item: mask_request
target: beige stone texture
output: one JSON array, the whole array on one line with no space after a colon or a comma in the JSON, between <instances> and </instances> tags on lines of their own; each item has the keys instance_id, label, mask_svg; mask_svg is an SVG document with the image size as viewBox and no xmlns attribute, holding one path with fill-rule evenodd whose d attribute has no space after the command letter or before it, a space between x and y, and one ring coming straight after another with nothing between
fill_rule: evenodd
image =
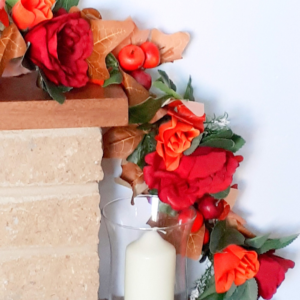
<instances>
[{"instance_id":1,"label":"beige stone texture","mask_svg":"<svg viewBox=\"0 0 300 300\"><path fill-rule=\"evenodd\" d=\"M98 295L99 277L98 273L99 261L97 252L93 252L86 249L78 249L77 253L69 253L65 248L64 253L56 254L46 254L47 251L43 254L30 255L10 258L2 256L0 262L0 299L3 300L98 300Z\"/></svg>"},{"instance_id":2,"label":"beige stone texture","mask_svg":"<svg viewBox=\"0 0 300 300\"><path fill-rule=\"evenodd\" d=\"M71 184L79 184L103 180L103 172L101 167L102 149L102 143L101 130L98 128L79 128L77 129L34 130L0 131L0 164L1 168L0 177L0 187L19 186L29 186Z\"/></svg>"},{"instance_id":3,"label":"beige stone texture","mask_svg":"<svg viewBox=\"0 0 300 300\"><path fill-rule=\"evenodd\" d=\"M93 245L98 245L98 234L100 223L100 214L99 205L100 197L97 182L79 186L62 186L38 188L4 188L0 189L0 247L18 247L35 245L52 246L62 246L60 245L75 246L88 244Z\"/></svg>"}]
</instances>

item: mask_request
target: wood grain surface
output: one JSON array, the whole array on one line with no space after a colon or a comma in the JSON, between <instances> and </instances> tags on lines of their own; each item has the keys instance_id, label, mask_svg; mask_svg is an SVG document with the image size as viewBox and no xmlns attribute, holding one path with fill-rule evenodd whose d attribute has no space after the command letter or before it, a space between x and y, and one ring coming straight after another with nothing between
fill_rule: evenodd
<instances>
[{"instance_id":1,"label":"wood grain surface","mask_svg":"<svg viewBox=\"0 0 300 300\"><path fill-rule=\"evenodd\" d=\"M128 101L124 92L120 86L111 86L104 88L94 84L88 83L85 87L78 89L74 89L65 95L67 99L63 105L60 104L50 98L48 94L36 86L37 74L34 72L24 76L11 78L0 78L0 130L38 129L57 128L98 127L107 127L128 125Z\"/></svg>"}]
</instances>

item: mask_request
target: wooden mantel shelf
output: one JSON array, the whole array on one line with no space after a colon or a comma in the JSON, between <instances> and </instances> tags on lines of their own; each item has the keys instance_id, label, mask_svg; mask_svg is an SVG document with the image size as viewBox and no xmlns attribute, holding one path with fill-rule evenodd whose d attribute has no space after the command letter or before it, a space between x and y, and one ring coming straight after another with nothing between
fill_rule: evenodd
<instances>
[{"instance_id":1,"label":"wooden mantel shelf","mask_svg":"<svg viewBox=\"0 0 300 300\"><path fill-rule=\"evenodd\" d=\"M111 86L104 88L90 83L86 86L82 88L73 90L66 94L67 99L62 106L50 98L48 94L36 86L36 82L37 74L34 72L23 76L11 78L0 78L0 130L40 129L57 128L98 127L103 127L122 126L128 124L128 101L126 95L120 86Z\"/></svg>"}]
</instances>

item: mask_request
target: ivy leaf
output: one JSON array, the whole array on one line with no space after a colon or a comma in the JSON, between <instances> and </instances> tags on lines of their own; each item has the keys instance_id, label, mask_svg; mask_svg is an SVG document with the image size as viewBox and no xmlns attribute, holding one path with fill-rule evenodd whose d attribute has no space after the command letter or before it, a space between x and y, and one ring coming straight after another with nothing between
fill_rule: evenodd
<instances>
[{"instance_id":1,"label":"ivy leaf","mask_svg":"<svg viewBox=\"0 0 300 300\"><path fill-rule=\"evenodd\" d=\"M220 148L231 151L231 149L235 146L234 142L230 139L222 138L214 138L201 142L200 146L205 146L217 148Z\"/></svg>"},{"instance_id":2,"label":"ivy leaf","mask_svg":"<svg viewBox=\"0 0 300 300\"><path fill-rule=\"evenodd\" d=\"M180 99L183 98L172 89L167 86L166 84L159 80L157 80L153 82L152 86L162 91L166 94L176 99Z\"/></svg>"},{"instance_id":3,"label":"ivy leaf","mask_svg":"<svg viewBox=\"0 0 300 300\"><path fill-rule=\"evenodd\" d=\"M162 70L158 70L158 73L162 76L157 80L160 81L166 85L171 89L176 92L177 89L175 84L174 83L169 77L166 72Z\"/></svg>"},{"instance_id":4,"label":"ivy leaf","mask_svg":"<svg viewBox=\"0 0 300 300\"><path fill-rule=\"evenodd\" d=\"M67 12L69 11L71 7L76 6L78 6L79 0L57 0L55 6L53 10L53 12L57 12L58 10L62 8L66 10Z\"/></svg>"},{"instance_id":5,"label":"ivy leaf","mask_svg":"<svg viewBox=\"0 0 300 300\"><path fill-rule=\"evenodd\" d=\"M271 250L276 250L281 249L291 244L298 236L298 234L296 234L294 235L277 239L268 239L262 246L262 247L257 250L258 254L262 254L267 252Z\"/></svg>"},{"instance_id":6,"label":"ivy leaf","mask_svg":"<svg viewBox=\"0 0 300 300\"><path fill-rule=\"evenodd\" d=\"M230 298L226 298L226 300L242 300L240 299L247 300L257 300L258 296L258 287L255 279L253 278L244 283L243 285L238 286L235 290L235 291Z\"/></svg>"},{"instance_id":7,"label":"ivy leaf","mask_svg":"<svg viewBox=\"0 0 300 300\"><path fill-rule=\"evenodd\" d=\"M244 245L245 239L245 238L237 229L227 226L227 225L226 221L219 221L215 226L213 230L212 230L210 243L209 247L211 252L214 253L220 252L228 246L232 244L240 245Z\"/></svg>"},{"instance_id":8,"label":"ivy leaf","mask_svg":"<svg viewBox=\"0 0 300 300\"><path fill-rule=\"evenodd\" d=\"M164 102L166 102L172 96L168 95L166 95L159 98L156 98L150 97L143 102L134 106L129 107L129 123L132 124L143 124L149 122L154 116L159 109L160 109Z\"/></svg>"},{"instance_id":9,"label":"ivy leaf","mask_svg":"<svg viewBox=\"0 0 300 300\"><path fill-rule=\"evenodd\" d=\"M55 84L48 80L43 71L39 70L39 72L42 78L43 82L43 86L45 90L50 96L53 99L59 103L62 104L64 103L66 98L65 97L63 93L70 91L73 88L61 86L56 86Z\"/></svg>"},{"instance_id":10,"label":"ivy leaf","mask_svg":"<svg viewBox=\"0 0 300 300\"><path fill-rule=\"evenodd\" d=\"M227 188L227 189L218 193L213 194L209 194L216 199L224 199L229 195L230 191L230 187Z\"/></svg>"},{"instance_id":11,"label":"ivy leaf","mask_svg":"<svg viewBox=\"0 0 300 300\"><path fill-rule=\"evenodd\" d=\"M191 77L190 75L186 90L184 94L184 99L192 101L195 101L195 99L193 94L194 90L193 92L192 81Z\"/></svg>"},{"instance_id":12,"label":"ivy leaf","mask_svg":"<svg viewBox=\"0 0 300 300\"><path fill-rule=\"evenodd\" d=\"M241 136L234 134L231 139L232 139L233 143L234 141L234 147L230 150L235 153L236 152L241 148L243 147L246 142L245 141Z\"/></svg>"},{"instance_id":13,"label":"ivy leaf","mask_svg":"<svg viewBox=\"0 0 300 300\"><path fill-rule=\"evenodd\" d=\"M191 144L190 148L185 151L184 150L184 155L188 155L187 156L192 154L197 148L198 147L203 136L203 133L201 133L201 134L193 139Z\"/></svg>"},{"instance_id":14,"label":"ivy leaf","mask_svg":"<svg viewBox=\"0 0 300 300\"><path fill-rule=\"evenodd\" d=\"M257 249L261 248L265 243L267 241L270 234L265 234L267 235L258 236L254 238L248 239L246 239L245 243L249 246Z\"/></svg>"},{"instance_id":15,"label":"ivy leaf","mask_svg":"<svg viewBox=\"0 0 300 300\"><path fill-rule=\"evenodd\" d=\"M155 132L151 131L148 135L147 133L134 151L126 160L137 164L142 170L145 165L145 157L147 154L155 151L156 147Z\"/></svg>"},{"instance_id":16,"label":"ivy leaf","mask_svg":"<svg viewBox=\"0 0 300 300\"><path fill-rule=\"evenodd\" d=\"M106 80L105 81L103 85L103 87L106 87L110 85L117 84L121 84L123 79L123 77L120 71L118 70L113 70L111 71L110 72L110 78Z\"/></svg>"},{"instance_id":17,"label":"ivy leaf","mask_svg":"<svg viewBox=\"0 0 300 300\"><path fill-rule=\"evenodd\" d=\"M207 141L208 140L219 138L231 139L233 137L233 133L231 129L225 128L222 129L217 132L218 133L211 134L207 136L204 139L203 137L203 142Z\"/></svg>"}]
</instances>

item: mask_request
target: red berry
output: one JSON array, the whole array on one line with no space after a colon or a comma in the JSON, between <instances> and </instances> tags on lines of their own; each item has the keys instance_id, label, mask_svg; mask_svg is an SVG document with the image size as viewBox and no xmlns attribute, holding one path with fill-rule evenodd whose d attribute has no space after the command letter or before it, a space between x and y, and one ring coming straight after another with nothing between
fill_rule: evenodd
<instances>
[{"instance_id":1,"label":"red berry","mask_svg":"<svg viewBox=\"0 0 300 300\"><path fill-rule=\"evenodd\" d=\"M209 231L206 227L205 230L205 231L203 243L204 245L208 243L210 239L210 236Z\"/></svg>"},{"instance_id":2,"label":"red berry","mask_svg":"<svg viewBox=\"0 0 300 300\"><path fill-rule=\"evenodd\" d=\"M210 196L204 196L200 201L198 205L198 210L202 213L203 217L207 220L212 219L218 219L220 215L221 215L223 210L223 206L219 205L217 207L217 200Z\"/></svg>"},{"instance_id":3,"label":"red berry","mask_svg":"<svg viewBox=\"0 0 300 300\"><path fill-rule=\"evenodd\" d=\"M199 231L203 224L204 219L203 218L202 214L201 213L197 211L197 215L192 226L191 231L193 233L195 233Z\"/></svg>"},{"instance_id":4,"label":"red berry","mask_svg":"<svg viewBox=\"0 0 300 300\"><path fill-rule=\"evenodd\" d=\"M152 80L151 76L147 73L141 70L135 70L130 73L131 76L146 89L148 90L150 89L152 84Z\"/></svg>"},{"instance_id":5,"label":"red berry","mask_svg":"<svg viewBox=\"0 0 300 300\"><path fill-rule=\"evenodd\" d=\"M128 71L131 71L136 70L143 66L143 64L145 60L145 55L143 51L139 46L133 45L127 45L119 52L118 59L122 68Z\"/></svg>"},{"instance_id":6,"label":"red berry","mask_svg":"<svg viewBox=\"0 0 300 300\"><path fill-rule=\"evenodd\" d=\"M185 209L179 212L178 218L179 224L184 224L188 222L194 217L195 217L195 211L190 208L186 208L188 209Z\"/></svg>"},{"instance_id":7,"label":"red berry","mask_svg":"<svg viewBox=\"0 0 300 300\"><path fill-rule=\"evenodd\" d=\"M145 55L145 61L143 65L143 68L147 69L150 68L154 68L158 66L160 62L160 52L158 48L154 43L150 42L146 42L141 45L140 46L143 51L144 51Z\"/></svg>"}]
</instances>

